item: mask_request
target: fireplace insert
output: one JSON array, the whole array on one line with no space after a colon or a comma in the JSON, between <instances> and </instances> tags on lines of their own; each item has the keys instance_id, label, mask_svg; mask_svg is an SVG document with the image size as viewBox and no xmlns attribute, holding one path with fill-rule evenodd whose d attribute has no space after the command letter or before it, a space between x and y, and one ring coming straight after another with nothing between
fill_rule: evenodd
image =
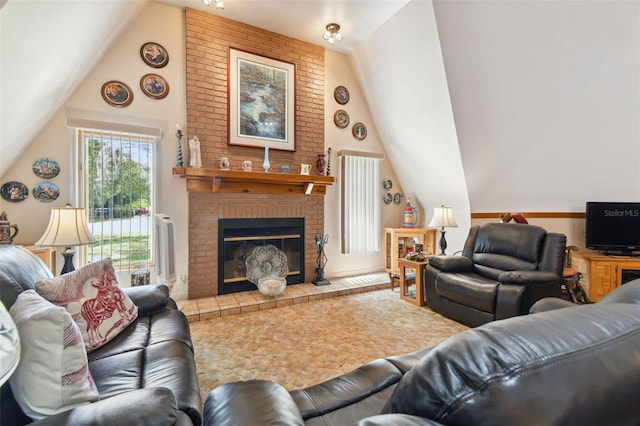
<instances>
[{"instance_id":1,"label":"fireplace insert","mask_svg":"<svg viewBox=\"0 0 640 426\"><path fill-rule=\"evenodd\" d=\"M286 281L288 285L304 282L305 253L304 246L304 233L305 227L304 218L265 218L255 219L240 218L236 219L219 219L218 224L218 294L224 294L252 290L256 290L257 286L247 280L245 261L255 247L261 246L272 245L286 254L289 271Z\"/></svg>"}]
</instances>

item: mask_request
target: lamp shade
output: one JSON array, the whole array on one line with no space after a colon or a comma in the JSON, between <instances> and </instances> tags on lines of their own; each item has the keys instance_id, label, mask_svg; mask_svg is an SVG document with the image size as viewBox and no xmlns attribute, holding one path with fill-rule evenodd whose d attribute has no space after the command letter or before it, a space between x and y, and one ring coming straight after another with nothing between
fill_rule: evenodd
<instances>
[{"instance_id":1,"label":"lamp shade","mask_svg":"<svg viewBox=\"0 0 640 426\"><path fill-rule=\"evenodd\" d=\"M453 210L451 207L447 207L443 206L434 208L433 216L428 226L431 227L458 227L458 226L453 215Z\"/></svg>"},{"instance_id":2,"label":"lamp shade","mask_svg":"<svg viewBox=\"0 0 640 426\"><path fill-rule=\"evenodd\" d=\"M69 203L65 208L53 208L51 212L50 221L47 228L41 238L34 244L42 246L73 246L91 244L97 241L91 233L87 224L85 212L84 208L72 208Z\"/></svg>"},{"instance_id":3,"label":"lamp shade","mask_svg":"<svg viewBox=\"0 0 640 426\"><path fill-rule=\"evenodd\" d=\"M9 379L19 362L20 358L20 341L18 331L12 318L3 303L0 301L0 385L5 383Z\"/></svg>"}]
</instances>

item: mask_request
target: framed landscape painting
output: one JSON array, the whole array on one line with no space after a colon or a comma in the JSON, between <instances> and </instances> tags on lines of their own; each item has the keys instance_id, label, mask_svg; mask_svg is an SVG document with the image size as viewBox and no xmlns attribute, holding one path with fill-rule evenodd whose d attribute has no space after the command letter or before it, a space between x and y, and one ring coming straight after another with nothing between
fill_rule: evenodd
<instances>
[{"instance_id":1,"label":"framed landscape painting","mask_svg":"<svg viewBox=\"0 0 640 426\"><path fill-rule=\"evenodd\" d=\"M229 144L264 148L267 145L270 149L295 151L295 64L281 61L230 48L228 68L228 110Z\"/></svg>"}]
</instances>

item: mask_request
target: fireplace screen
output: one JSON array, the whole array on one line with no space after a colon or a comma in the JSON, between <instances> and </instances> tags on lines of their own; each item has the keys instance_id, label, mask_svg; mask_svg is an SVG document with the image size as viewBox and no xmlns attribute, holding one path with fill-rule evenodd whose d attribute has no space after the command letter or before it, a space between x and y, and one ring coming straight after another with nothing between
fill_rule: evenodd
<instances>
[{"instance_id":1,"label":"fireplace screen","mask_svg":"<svg viewBox=\"0 0 640 426\"><path fill-rule=\"evenodd\" d=\"M219 219L219 286L219 294L253 290L258 288L247 279L245 261L255 247L273 245L286 255L289 272L287 276L287 285L304 282L304 218L271 218L267 219Z\"/></svg>"}]
</instances>

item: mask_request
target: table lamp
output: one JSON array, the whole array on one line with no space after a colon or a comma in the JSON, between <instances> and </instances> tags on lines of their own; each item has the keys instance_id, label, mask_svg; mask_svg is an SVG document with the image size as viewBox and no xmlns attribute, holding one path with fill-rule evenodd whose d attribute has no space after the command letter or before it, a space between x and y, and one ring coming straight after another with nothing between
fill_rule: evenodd
<instances>
[{"instance_id":1,"label":"table lamp","mask_svg":"<svg viewBox=\"0 0 640 426\"><path fill-rule=\"evenodd\" d=\"M445 240L446 227L458 227L453 215L453 209L450 207L446 207L442 204L441 207L434 208L433 216L428 226L431 227L441 227L441 237L439 241L441 251L440 255L444 255L447 247L446 238Z\"/></svg>"},{"instance_id":2,"label":"table lamp","mask_svg":"<svg viewBox=\"0 0 640 426\"><path fill-rule=\"evenodd\" d=\"M42 246L67 247L62 253L64 257L65 261L61 274L65 274L75 270L73 263L73 256L75 252L71 247L74 246L91 244L97 241L91 233L88 227L84 208L72 208L68 202L65 208L52 208L49 224L43 235L35 244Z\"/></svg>"}]
</instances>

